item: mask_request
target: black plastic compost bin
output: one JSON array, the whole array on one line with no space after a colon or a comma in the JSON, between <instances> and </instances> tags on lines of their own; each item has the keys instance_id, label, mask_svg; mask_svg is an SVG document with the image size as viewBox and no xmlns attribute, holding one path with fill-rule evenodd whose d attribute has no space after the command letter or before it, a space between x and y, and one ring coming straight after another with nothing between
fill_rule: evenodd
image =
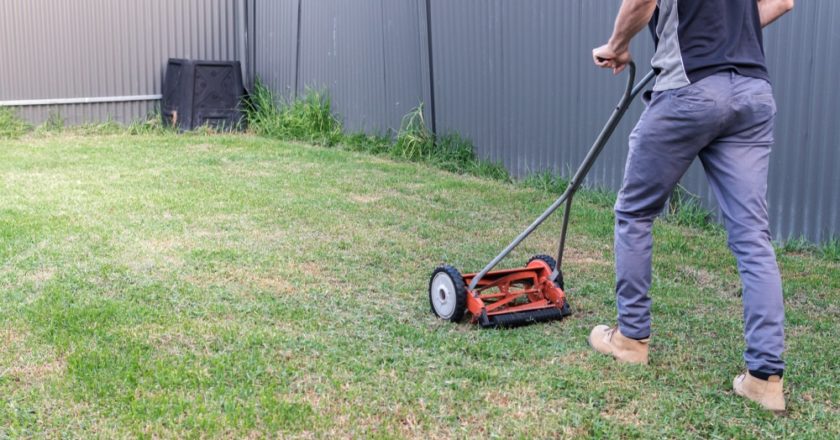
<instances>
[{"instance_id":1,"label":"black plastic compost bin","mask_svg":"<svg viewBox=\"0 0 840 440\"><path fill-rule=\"evenodd\" d=\"M189 130L205 125L220 129L229 130L241 127L244 122L241 102L246 92L243 85L240 63L236 61L215 61L176 59L169 59L163 85L162 116L165 125L177 127L181 130Z\"/></svg>"}]
</instances>

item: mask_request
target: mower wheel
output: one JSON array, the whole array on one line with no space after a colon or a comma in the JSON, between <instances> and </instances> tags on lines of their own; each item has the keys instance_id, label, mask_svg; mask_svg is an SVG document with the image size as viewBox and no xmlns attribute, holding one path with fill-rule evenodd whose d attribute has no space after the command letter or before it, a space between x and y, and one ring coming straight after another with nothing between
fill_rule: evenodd
<instances>
[{"instance_id":1,"label":"mower wheel","mask_svg":"<svg viewBox=\"0 0 840 440\"><path fill-rule=\"evenodd\" d=\"M435 269L431 276L429 284L429 298L432 312L437 316L443 319L455 322L461 321L466 311L467 295L465 283L462 276L458 270L451 266L447 265L442 265Z\"/></svg>"},{"instance_id":2,"label":"mower wheel","mask_svg":"<svg viewBox=\"0 0 840 440\"><path fill-rule=\"evenodd\" d=\"M556 261L552 256L546 255L540 254L542 255L536 255L530 258L527 263L526 266L530 265L531 262L538 260L545 262L550 268L553 272L557 266ZM564 281L562 271L558 271L558 276L554 283L562 290L564 288Z\"/></svg>"}]
</instances>

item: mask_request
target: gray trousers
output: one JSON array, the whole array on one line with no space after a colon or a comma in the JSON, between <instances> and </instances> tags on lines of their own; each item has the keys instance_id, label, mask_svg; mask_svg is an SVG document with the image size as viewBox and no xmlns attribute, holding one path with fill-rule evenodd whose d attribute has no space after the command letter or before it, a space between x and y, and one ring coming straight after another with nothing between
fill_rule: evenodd
<instances>
[{"instance_id":1,"label":"gray trousers","mask_svg":"<svg viewBox=\"0 0 840 440\"><path fill-rule=\"evenodd\" d=\"M650 313L651 299L648 294L651 282L652 228L654 218L661 213L670 194L695 158L699 156L711 188L718 201L728 234L728 246L736 257L742 284L746 347L744 358L750 370L772 371L785 368L781 358L784 347L784 312L781 279L769 231L766 197L769 157L773 138L775 106L771 85L766 81L730 73L720 73L679 89L655 92L630 137L630 146L623 185L616 203L615 240L618 318L619 328L625 336L640 339L650 336Z\"/></svg>"}]
</instances>

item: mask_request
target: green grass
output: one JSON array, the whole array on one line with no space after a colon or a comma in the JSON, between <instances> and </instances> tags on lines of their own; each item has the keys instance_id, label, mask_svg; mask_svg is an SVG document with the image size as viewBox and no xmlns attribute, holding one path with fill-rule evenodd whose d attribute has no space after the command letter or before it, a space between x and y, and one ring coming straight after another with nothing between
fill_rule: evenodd
<instances>
[{"instance_id":1,"label":"green grass","mask_svg":"<svg viewBox=\"0 0 840 440\"><path fill-rule=\"evenodd\" d=\"M0 140L5 139L14 139L22 136L30 131L31 127L17 116L17 115L12 109L0 107Z\"/></svg>"},{"instance_id":2,"label":"green grass","mask_svg":"<svg viewBox=\"0 0 840 440\"><path fill-rule=\"evenodd\" d=\"M329 95L316 90L308 90L302 98L290 102L279 98L258 80L249 98L245 103L245 113L250 131L261 136L281 140L303 142L384 156L398 160L430 164L447 171L505 181L511 180L509 174L502 164L483 160L477 157L472 142L454 132L436 135L428 128L422 104L403 117L400 128L394 137L361 133L346 133L340 120L333 112Z\"/></svg>"},{"instance_id":3,"label":"green grass","mask_svg":"<svg viewBox=\"0 0 840 440\"><path fill-rule=\"evenodd\" d=\"M328 146L333 146L342 139L342 125L333 114L329 96L316 90L310 90L302 99L281 102L265 85L257 81L254 90L245 105L245 113L251 129L256 133L263 136L286 140L298 140Z\"/></svg>"},{"instance_id":4,"label":"green grass","mask_svg":"<svg viewBox=\"0 0 840 440\"><path fill-rule=\"evenodd\" d=\"M668 203L668 209L664 218L678 225L688 226L703 229L715 228L721 226L712 221L713 216L711 212L702 205L699 196L691 193L681 185L677 185L672 193Z\"/></svg>"},{"instance_id":5,"label":"green grass","mask_svg":"<svg viewBox=\"0 0 840 440\"><path fill-rule=\"evenodd\" d=\"M836 262L840 262L840 238L835 238L829 239L822 243L817 244L803 237L800 237L784 241L778 248L777 252L788 254L792 254L807 255L824 259L828 261Z\"/></svg>"},{"instance_id":6,"label":"green grass","mask_svg":"<svg viewBox=\"0 0 840 440\"><path fill-rule=\"evenodd\" d=\"M840 238L835 238L828 241L821 246L820 247L820 252L823 257L831 261L840 262Z\"/></svg>"},{"instance_id":7,"label":"green grass","mask_svg":"<svg viewBox=\"0 0 840 440\"><path fill-rule=\"evenodd\" d=\"M38 134L54 134L63 132L65 128L65 121L60 112L58 111L51 111L45 121L34 130ZM110 125L109 123L105 123L100 126L106 126ZM92 124L91 126L98 126L101 124Z\"/></svg>"},{"instance_id":8,"label":"green grass","mask_svg":"<svg viewBox=\"0 0 840 440\"><path fill-rule=\"evenodd\" d=\"M590 352L585 337L593 325L614 320L611 210L603 193L584 193L575 204L564 276L576 314L564 321L504 331L484 331L468 324L454 325L432 318L426 297L427 275L444 261L467 271L477 270L553 200L551 181L539 188L442 171L431 165L389 159L392 143L370 136L355 145L382 143L380 157L354 152L350 141L341 148L325 148L246 135L168 134L145 128L134 135L65 133L0 141L0 387L0 438L378 437L605 438L835 438L840 436L840 393L836 377L840 284L840 263L808 253L780 252L787 306L788 416L774 417L732 395L730 381L741 369L741 313L737 273L721 232L657 222L654 269L654 332L650 368L622 365ZM516 266L533 254L553 252L560 217L549 222L504 264Z\"/></svg>"}]
</instances>

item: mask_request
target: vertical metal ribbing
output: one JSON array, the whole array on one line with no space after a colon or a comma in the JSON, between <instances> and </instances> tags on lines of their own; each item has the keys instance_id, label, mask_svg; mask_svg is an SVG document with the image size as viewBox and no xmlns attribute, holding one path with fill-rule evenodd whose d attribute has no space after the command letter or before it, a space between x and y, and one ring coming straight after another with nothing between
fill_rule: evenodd
<instances>
[{"instance_id":1,"label":"vertical metal ribbing","mask_svg":"<svg viewBox=\"0 0 840 440\"><path fill-rule=\"evenodd\" d=\"M237 17L237 26L238 28L236 34L238 40L237 49L237 57L240 62L241 71L243 80L246 85L249 83L250 74L248 62L249 62L248 51L248 39L247 24L248 26L246 0L238 0L236 13Z\"/></svg>"},{"instance_id":2,"label":"vertical metal ribbing","mask_svg":"<svg viewBox=\"0 0 840 440\"><path fill-rule=\"evenodd\" d=\"M302 21L302 0L298 0L297 11L297 27L296 52L295 69L294 90L293 95L294 99L298 99L299 82L301 65L300 67L301 53L301 39L302 31L301 33Z\"/></svg>"},{"instance_id":3,"label":"vertical metal ribbing","mask_svg":"<svg viewBox=\"0 0 840 440\"><path fill-rule=\"evenodd\" d=\"M153 101L101 102L107 97L160 95L162 76L168 58L188 57L212 60L231 60L236 54L237 48L232 26L235 22L235 2L220 0L140 0L121 2L94 0L78 0L71 2L52 0L4 0L0 5L0 101L65 100L72 102L92 100L83 104L31 105L15 107L16 112L33 124L42 123L52 113L58 113L69 124L103 121L112 118L123 123L146 117L154 107Z\"/></svg>"},{"instance_id":4,"label":"vertical metal ribbing","mask_svg":"<svg viewBox=\"0 0 840 440\"><path fill-rule=\"evenodd\" d=\"M434 64L433 38L432 29L431 0L426 0L426 16L427 36L428 58L429 76L430 100L429 105L431 129L433 133L437 133L437 121L435 99L435 87Z\"/></svg>"}]
</instances>

